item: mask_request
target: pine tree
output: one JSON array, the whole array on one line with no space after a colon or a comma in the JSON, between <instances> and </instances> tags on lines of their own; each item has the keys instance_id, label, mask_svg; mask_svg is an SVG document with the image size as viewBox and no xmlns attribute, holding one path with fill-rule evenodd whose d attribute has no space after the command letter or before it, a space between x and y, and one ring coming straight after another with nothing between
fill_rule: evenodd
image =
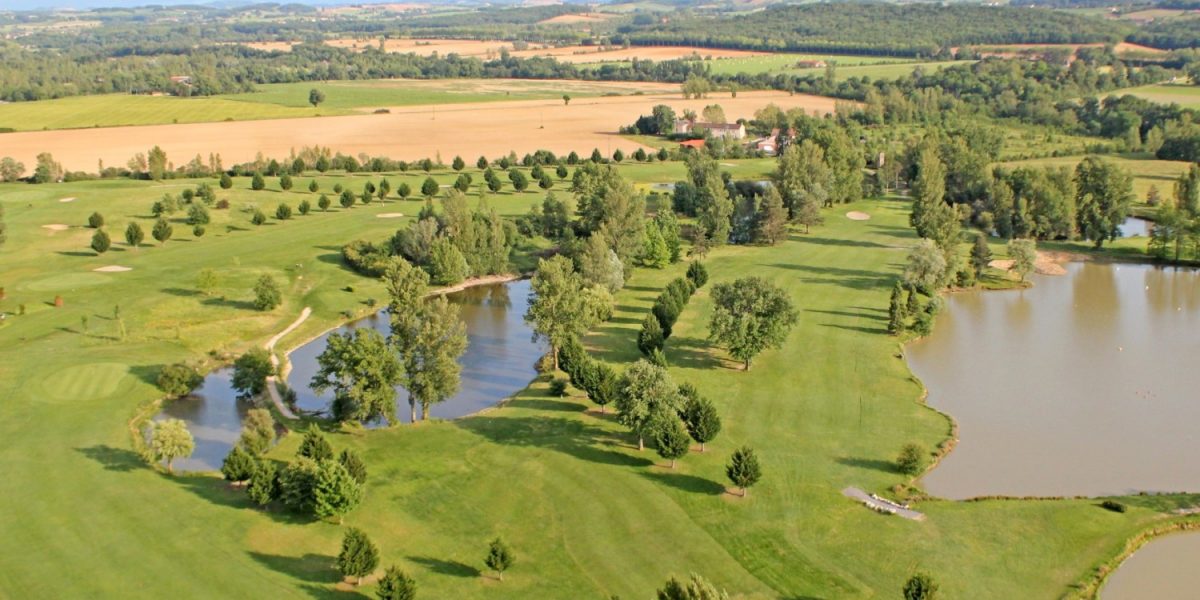
<instances>
[{"instance_id":1,"label":"pine tree","mask_svg":"<svg viewBox=\"0 0 1200 600\"><path fill-rule=\"evenodd\" d=\"M743 446L733 453L726 467L727 476L733 484L741 489L741 496L746 496L749 487L753 486L761 477L761 468L752 448Z\"/></svg>"},{"instance_id":2,"label":"pine tree","mask_svg":"<svg viewBox=\"0 0 1200 600\"><path fill-rule=\"evenodd\" d=\"M253 191L262 191L265 187L265 181L261 172L257 172L253 175L251 187Z\"/></svg>"},{"instance_id":3,"label":"pine tree","mask_svg":"<svg viewBox=\"0 0 1200 600\"><path fill-rule=\"evenodd\" d=\"M340 523L345 514L357 507L361 503L364 493L363 486L338 462L330 460L321 461L313 489L313 512L319 519L338 517Z\"/></svg>"},{"instance_id":4,"label":"pine tree","mask_svg":"<svg viewBox=\"0 0 1200 600\"><path fill-rule=\"evenodd\" d=\"M220 177L219 184L221 188L226 190L231 189L233 182L231 177L226 173L222 173Z\"/></svg>"},{"instance_id":5,"label":"pine tree","mask_svg":"<svg viewBox=\"0 0 1200 600\"><path fill-rule=\"evenodd\" d=\"M770 245L774 245L786 238L787 230L787 211L783 203L783 199L776 187L770 186L766 192L755 217L755 226L753 238L756 243Z\"/></svg>"},{"instance_id":6,"label":"pine tree","mask_svg":"<svg viewBox=\"0 0 1200 600\"><path fill-rule=\"evenodd\" d=\"M125 237L127 244L135 248L138 248L144 239L144 232L140 225L136 222L130 222L125 231Z\"/></svg>"},{"instance_id":7,"label":"pine tree","mask_svg":"<svg viewBox=\"0 0 1200 600\"><path fill-rule=\"evenodd\" d=\"M360 484L365 484L367 477L367 470L365 464L356 452L348 448L342 451L338 458L339 462L355 480Z\"/></svg>"},{"instance_id":8,"label":"pine tree","mask_svg":"<svg viewBox=\"0 0 1200 600\"><path fill-rule=\"evenodd\" d=\"M297 453L298 457L305 457L315 461L329 460L333 458L333 451L331 445L320 430L315 426L311 426L306 432Z\"/></svg>"},{"instance_id":9,"label":"pine tree","mask_svg":"<svg viewBox=\"0 0 1200 600\"><path fill-rule=\"evenodd\" d=\"M90 247L98 254L102 254L108 251L111 245L111 241L109 235L102 229L97 229L92 238Z\"/></svg>"},{"instance_id":10,"label":"pine tree","mask_svg":"<svg viewBox=\"0 0 1200 600\"><path fill-rule=\"evenodd\" d=\"M670 460L670 468L674 470L676 460L686 455L689 449L690 440L687 429L674 413L662 415L656 427L654 436L657 452L662 458Z\"/></svg>"},{"instance_id":11,"label":"pine tree","mask_svg":"<svg viewBox=\"0 0 1200 600\"><path fill-rule=\"evenodd\" d=\"M343 577L352 577L356 579L356 585L361 584L362 578L371 574L379 565L379 551L363 530L351 526L344 534L341 550L338 555L336 561L337 568Z\"/></svg>"},{"instance_id":12,"label":"pine tree","mask_svg":"<svg viewBox=\"0 0 1200 600\"><path fill-rule=\"evenodd\" d=\"M681 392L687 399L683 414L683 419L690 437L700 444L700 451L704 452L706 443L714 439L721 430L721 421L715 406L710 400L699 395L692 386L688 385L681 387ZM685 387L690 388L690 391L684 391Z\"/></svg>"},{"instance_id":13,"label":"pine tree","mask_svg":"<svg viewBox=\"0 0 1200 600\"><path fill-rule=\"evenodd\" d=\"M654 351L663 349L664 343L664 338L663 331L657 317L653 314L648 314L643 321L637 340L639 350L646 356L650 356Z\"/></svg>"},{"instance_id":14,"label":"pine tree","mask_svg":"<svg viewBox=\"0 0 1200 600\"><path fill-rule=\"evenodd\" d=\"M236 482L242 482L250 479L257 465L253 457L240 446L235 445L228 454L224 460L221 469L221 473L227 481Z\"/></svg>"},{"instance_id":15,"label":"pine tree","mask_svg":"<svg viewBox=\"0 0 1200 600\"><path fill-rule=\"evenodd\" d=\"M277 471L274 463L268 460L259 460L251 474L247 490L247 494L251 501L260 506L265 506L274 500L278 495Z\"/></svg>"},{"instance_id":16,"label":"pine tree","mask_svg":"<svg viewBox=\"0 0 1200 600\"><path fill-rule=\"evenodd\" d=\"M376 595L379 600L415 600L416 594L416 584L414 580L396 566L390 566L386 571L383 577L379 579Z\"/></svg>"},{"instance_id":17,"label":"pine tree","mask_svg":"<svg viewBox=\"0 0 1200 600\"><path fill-rule=\"evenodd\" d=\"M970 261L975 273L977 279L981 277L991 260L992 254L985 235L979 232L976 236L970 255Z\"/></svg>"},{"instance_id":18,"label":"pine tree","mask_svg":"<svg viewBox=\"0 0 1200 600\"><path fill-rule=\"evenodd\" d=\"M505 544L501 538L498 537L491 542L488 555L485 560L485 564L491 569L497 572L499 580L503 581L503 573L513 565L515 561L515 557L509 547Z\"/></svg>"},{"instance_id":19,"label":"pine tree","mask_svg":"<svg viewBox=\"0 0 1200 600\"><path fill-rule=\"evenodd\" d=\"M897 335L903 332L905 328L906 311L904 303L903 290L901 284L897 281L894 285L890 299L889 310L889 319L887 329L889 334Z\"/></svg>"}]
</instances>

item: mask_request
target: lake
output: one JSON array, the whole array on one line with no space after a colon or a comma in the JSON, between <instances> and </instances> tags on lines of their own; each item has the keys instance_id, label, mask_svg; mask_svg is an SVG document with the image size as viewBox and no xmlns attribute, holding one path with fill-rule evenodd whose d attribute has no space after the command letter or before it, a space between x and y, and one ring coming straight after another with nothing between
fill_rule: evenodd
<instances>
[{"instance_id":1,"label":"lake","mask_svg":"<svg viewBox=\"0 0 1200 600\"><path fill-rule=\"evenodd\" d=\"M1107 580L1100 596L1104 600L1142 600L1148 598L1159 600L1194 600L1200 592L1200 570L1194 568L1200 553L1200 533L1178 533L1164 536L1148 543L1127 559L1120 566Z\"/></svg>"},{"instance_id":2,"label":"lake","mask_svg":"<svg viewBox=\"0 0 1200 600\"><path fill-rule=\"evenodd\" d=\"M528 279L513 282L474 287L447 295L459 308L468 333L468 347L460 362L463 366L460 393L431 409L431 416L445 419L465 416L494 405L525 387L536 375L535 362L546 350L545 344L532 342L532 331L523 320L531 288ZM195 471L217 470L240 434L242 420L251 406L246 401L238 400L231 386L232 368L226 367L208 374L200 388L188 397L166 403L158 418L179 418L185 420L196 441L196 450L190 458L176 461L176 469ZM332 392L317 396L307 385L317 367L316 358L325 348L328 333L294 350L289 356L292 368L288 375L288 384L297 392L297 408L308 411L325 411L332 399ZM336 332L342 333L360 327L372 327L387 336L388 320L385 312L339 327ZM408 418L407 394L401 388L398 395L398 416L405 422Z\"/></svg>"},{"instance_id":3,"label":"lake","mask_svg":"<svg viewBox=\"0 0 1200 600\"><path fill-rule=\"evenodd\" d=\"M968 292L951 295L930 337L912 343L906 351L910 367L929 389L928 403L958 420L960 442L938 467L923 477L923 487L933 495L954 499L991 495L1032 496L1116 495L1142 491L1200 491L1200 462L1193 458L1200 449L1200 402L1195 402L1200 383L1200 335L1200 276L1194 271L1144 265L1068 263L1066 276L1034 276L1035 287L1017 291Z\"/></svg>"}]
</instances>

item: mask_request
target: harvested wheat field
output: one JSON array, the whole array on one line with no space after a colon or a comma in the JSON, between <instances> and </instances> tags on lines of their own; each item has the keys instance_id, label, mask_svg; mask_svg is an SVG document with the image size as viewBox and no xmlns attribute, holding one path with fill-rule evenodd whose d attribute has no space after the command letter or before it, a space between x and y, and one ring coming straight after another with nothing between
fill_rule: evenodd
<instances>
[{"instance_id":1,"label":"harvested wheat field","mask_svg":"<svg viewBox=\"0 0 1200 600\"><path fill-rule=\"evenodd\" d=\"M2 136L6 154L31 165L40 152L49 152L69 170L91 170L101 159L107 164L124 164L136 154L159 144L178 165L195 156L219 152L226 165L253 160L260 152L267 156L284 156L301 147L319 145L350 154L364 153L412 161L441 154L444 160L459 154L465 157L498 156L513 151L524 153L544 148L560 154L574 150L583 154L597 148L606 155L618 149L628 152L644 146L616 134L619 127L630 124L658 104L668 104L678 112L688 108L699 113L705 105L720 103L729 119L751 118L754 112L772 102L783 109L801 108L810 112L829 113L834 110L835 98L761 91L739 93L737 98L683 99L668 86L658 94L574 99L568 106L558 99L392 108L390 114L379 114L268 120L9 133Z\"/></svg>"},{"instance_id":2,"label":"harvested wheat field","mask_svg":"<svg viewBox=\"0 0 1200 600\"><path fill-rule=\"evenodd\" d=\"M239 44L252 49L263 51L275 51L288 52L292 51L293 47L302 42L294 41L270 41L266 42L244 42Z\"/></svg>"},{"instance_id":3,"label":"harvested wheat field","mask_svg":"<svg viewBox=\"0 0 1200 600\"><path fill-rule=\"evenodd\" d=\"M598 13L577 13L573 14L565 14L545 19L539 22L541 24L573 24L603 22L612 17L613 15Z\"/></svg>"},{"instance_id":4,"label":"harvested wheat field","mask_svg":"<svg viewBox=\"0 0 1200 600\"><path fill-rule=\"evenodd\" d=\"M526 50L514 50L511 42L492 40L424 39L395 39L363 38L326 40L325 44L336 47L361 51L367 48L378 48L382 40L386 51L396 53L413 53L426 56L436 53L443 56L451 53L487 59L497 57L502 49L506 49L512 56L521 58L542 57L552 57L561 62L576 64L631 61L635 58L659 61L675 59L696 55L715 58L743 58L770 54L765 52L684 46L651 46L609 49L605 50L598 46L587 46L579 45L556 47L548 45L531 44Z\"/></svg>"}]
</instances>

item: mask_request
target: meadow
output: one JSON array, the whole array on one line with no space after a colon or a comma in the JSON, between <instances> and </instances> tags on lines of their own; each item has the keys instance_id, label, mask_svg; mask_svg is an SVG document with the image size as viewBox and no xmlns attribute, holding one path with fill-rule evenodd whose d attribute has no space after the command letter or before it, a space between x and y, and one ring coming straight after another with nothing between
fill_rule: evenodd
<instances>
[{"instance_id":1,"label":"meadow","mask_svg":"<svg viewBox=\"0 0 1200 600\"><path fill-rule=\"evenodd\" d=\"M1200 85L1168 84L1160 84L1137 87L1120 90L1119 95L1131 94L1155 102L1166 104L1177 104L1186 108L1200 108Z\"/></svg>"},{"instance_id":2,"label":"meadow","mask_svg":"<svg viewBox=\"0 0 1200 600\"><path fill-rule=\"evenodd\" d=\"M1161 198L1170 198L1173 193L1175 181L1190 167L1188 162L1159 160L1148 154L1126 154L1122 155L1103 155L1103 159L1115 164L1129 172L1133 177L1133 189L1136 202L1144 205L1148 193L1151 187L1156 187ZM999 163L1009 167L1034 165L1073 168L1086 157L1082 155L1075 155L1012 161Z\"/></svg>"},{"instance_id":3,"label":"meadow","mask_svg":"<svg viewBox=\"0 0 1200 600\"><path fill-rule=\"evenodd\" d=\"M384 564L398 563L415 577L425 598L648 597L669 575L699 572L739 597L894 597L914 569L935 572L948 598L1052 598L1072 595L1073 584L1172 508L1200 501L1196 496L1131 497L1123 515L1101 509L1095 500L920 502L923 523L877 514L841 496L848 485L882 493L906 481L891 464L905 442L936 446L948 437L949 420L920 403L922 389L900 358L898 342L884 333L887 296L913 238L904 200L870 200L825 211L826 225L774 247L724 247L709 255L710 284L690 301L666 347L675 380L691 382L716 402L726 427L705 453L690 453L673 471L583 398L550 398L543 377L500 407L471 418L377 431L331 434L334 445L362 451L371 474L366 501L345 523L367 529L381 548ZM104 181L40 186L0 185L10 235L0 262L5 312L27 311L0 322L0 335L19 342L0 345L0 466L7 475L0 486L0 588L16 596L343 597L332 563L344 526L251 508L243 494L210 473L165 476L142 465L130 449L129 420L160 397L152 382L161 365L187 360L208 366L261 342L311 306L313 317L279 344L289 348L383 298L383 287L342 267L337 249L352 238L384 239L416 213L422 202L394 200L250 226L245 208L316 198L307 191L250 190L248 178L237 178L233 190L217 192L231 204L198 240L178 221L174 240L95 256L85 248L92 232L81 227L91 211L103 212L116 239L129 219L150 225L150 203L197 181ZM759 275L787 289L802 315L782 350L767 352L745 373L705 339L712 284ZM617 314L585 339L594 356L621 366L637 357L634 334L660 289L687 266L679 263L661 271L639 269L617 298ZM722 467L730 451L743 443L758 449L765 477L745 499L727 493ZM519 560L500 583L483 571L486 542L503 534ZM250 286L263 273L283 283L284 305L266 314L249 308ZM682 163L620 167L640 184L679 179ZM488 203L505 215L523 214L540 193L491 195ZM195 273L203 267L217 269L221 283L209 296L195 290ZM323 191L339 182L356 191L379 175L318 177ZM292 434L271 455L290 458L300 437ZM770 163L729 161L732 169L759 172ZM424 179L424 174L388 174L393 185ZM117 304L128 334L117 340L113 311ZM120 274L93 271L113 263L133 269ZM849 210L868 212L870 221L847 220ZM381 220L377 215L394 211L411 217ZM46 230L45 224L70 224L67 231Z\"/></svg>"},{"instance_id":4,"label":"meadow","mask_svg":"<svg viewBox=\"0 0 1200 600\"><path fill-rule=\"evenodd\" d=\"M782 53L774 53L743 58L724 58L707 60L714 75L735 75L741 73L753 74L768 73L793 72L797 70L796 64L801 61L824 61L828 63L834 63L839 67L904 63L915 62L911 59L900 58L849 55Z\"/></svg>"}]
</instances>

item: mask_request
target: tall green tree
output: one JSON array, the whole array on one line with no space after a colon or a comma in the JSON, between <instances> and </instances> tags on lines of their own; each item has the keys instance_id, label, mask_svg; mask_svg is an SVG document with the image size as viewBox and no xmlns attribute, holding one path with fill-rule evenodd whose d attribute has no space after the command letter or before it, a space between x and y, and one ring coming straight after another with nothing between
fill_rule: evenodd
<instances>
[{"instance_id":1,"label":"tall green tree","mask_svg":"<svg viewBox=\"0 0 1200 600\"><path fill-rule=\"evenodd\" d=\"M680 391L686 399L682 416L689 436L700 445L700 452L704 453L706 443L713 441L720 431L722 426L720 418L715 406L709 399L699 395L692 386L681 386Z\"/></svg>"},{"instance_id":2,"label":"tall green tree","mask_svg":"<svg viewBox=\"0 0 1200 600\"><path fill-rule=\"evenodd\" d=\"M362 501L364 493L363 486L338 461L325 460L320 462L313 488L313 509L315 516L321 519L337 517L341 524L345 514L357 507Z\"/></svg>"},{"instance_id":3,"label":"tall green tree","mask_svg":"<svg viewBox=\"0 0 1200 600\"><path fill-rule=\"evenodd\" d=\"M268 409L254 408L249 410L243 421L242 430L237 445L241 447L254 457L262 456L275 443L275 421Z\"/></svg>"},{"instance_id":4,"label":"tall green tree","mask_svg":"<svg viewBox=\"0 0 1200 600\"><path fill-rule=\"evenodd\" d=\"M889 334L897 335L903 332L906 326L906 316L903 289L898 280L894 285L891 295L889 305L889 315L887 329Z\"/></svg>"},{"instance_id":5,"label":"tall green tree","mask_svg":"<svg viewBox=\"0 0 1200 600\"><path fill-rule=\"evenodd\" d=\"M376 597L380 600L415 600L417 587L415 581L397 566L391 566L386 569L384 576L380 578L376 591Z\"/></svg>"},{"instance_id":6,"label":"tall green tree","mask_svg":"<svg viewBox=\"0 0 1200 600\"><path fill-rule=\"evenodd\" d=\"M416 422L415 406L419 403L422 409L422 418L427 421L431 406L444 401L459 390L461 367L458 360L468 346L465 326L459 316L458 308L441 294L433 298L420 301L415 308L417 314L411 318L393 319L392 324L392 344L399 354L404 373L403 384L409 393L412 410L412 423Z\"/></svg>"},{"instance_id":7,"label":"tall green tree","mask_svg":"<svg viewBox=\"0 0 1200 600\"><path fill-rule=\"evenodd\" d=\"M257 396L265 391L267 377L274 373L274 367L270 361L270 355L264 348L255 348L239 356L234 362L234 370L232 378L232 388L239 393L239 397L252 397Z\"/></svg>"},{"instance_id":8,"label":"tall green tree","mask_svg":"<svg viewBox=\"0 0 1200 600\"><path fill-rule=\"evenodd\" d=\"M152 237L161 244L165 244L173 235L173 227L165 218L159 217L152 229Z\"/></svg>"},{"instance_id":9,"label":"tall green tree","mask_svg":"<svg viewBox=\"0 0 1200 600\"><path fill-rule=\"evenodd\" d=\"M362 529L351 527L346 530L336 562L339 571L343 577L355 578L357 585L361 584L363 578L375 571L379 563L379 550Z\"/></svg>"},{"instance_id":10,"label":"tall green tree","mask_svg":"<svg viewBox=\"0 0 1200 600\"><path fill-rule=\"evenodd\" d=\"M333 457L333 450L331 445L328 440L316 425L312 425L306 430L300 446L297 452L297 456L307 458L317 462L331 460Z\"/></svg>"},{"instance_id":11,"label":"tall green tree","mask_svg":"<svg viewBox=\"0 0 1200 600\"><path fill-rule=\"evenodd\" d=\"M726 474L730 481L737 487L741 489L741 496L746 496L748 489L760 480L762 474L759 462L753 450L747 446L743 446L735 451L731 456L730 460L726 467Z\"/></svg>"},{"instance_id":12,"label":"tall green tree","mask_svg":"<svg viewBox=\"0 0 1200 600\"><path fill-rule=\"evenodd\" d=\"M982 233L978 233L975 238L970 255L970 263L977 279L982 275L992 259L992 253L987 241L986 235Z\"/></svg>"},{"instance_id":13,"label":"tall green tree","mask_svg":"<svg viewBox=\"0 0 1200 600\"><path fill-rule=\"evenodd\" d=\"M103 254L109 250L111 246L111 240L108 234L102 229L97 229L93 235L90 246L98 255ZM0 236L3 236L3 231L4 225L0 222ZM0 207L0 211L2 211L3 207Z\"/></svg>"},{"instance_id":14,"label":"tall green tree","mask_svg":"<svg viewBox=\"0 0 1200 600\"><path fill-rule=\"evenodd\" d=\"M1036 241L1029 239L1013 239L1008 244L1008 253L1013 262L1012 268L1020 277L1023 283L1026 279L1027 275L1033 271L1036 261Z\"/></svg>"},{"instance_id":15,"label":"tall green tree","mask_svg":"<svg viewBox=\"0 0 1200 600\"><path fill-rule=\"evenodd\" d=\"M168 419L161 421L154 421L151 426L149 450L154 462L159 463L165 460L168 472L173 474L173 463L175 459L189 457L195 449L194 439L185 422L179 419Z\"/></svg>"},{"instance_id":16,"label":"tall green tree","mask_svg":"<svg viewBox=\"0 0 1200 600\"><path fill-rule=\"evenodd\" d=\"M254 288L255 298L253 303L256 309L263 311L272 310L280 305L282 301L282 296L278 285L274 279L269 275L264 274L258 280Z\"/></svg>"},{"instance_id":17,"label":"tall green tree","mask_svg":"<svg viewBox=\"0 0 1200 600\"><path fill-rule=\"evenodd\" d=\"M403 379L402 367L396 355L381 334L373 329L364 327L342 334L334 333L329 336L324 350L317 358L318 368L309 385L317 394L329 389L334 390L333 415L337 421L357 420L363 423L381 419L390 425L396 418L396 387Z\"/></svg>"},{"instance_id":18,"label":"tall green tree","mask_svg":"<svg viewBox=\"0 0 1200 600\"><path fill-rule=\"evenodd\" d=\"M910 223L916 230L919 237L933 240L936 245L947 255L951 252L960 235L961 225L953 208L945 201L946 183L946 169L940 158L936 147L930 144L923 144L919 152L916 162L917 175L912 183L912 195L913 201Z\"/></svg>"},{"instance_id":19,"label":"tall green tree","mask_svg":"<svg viewBox=\"0 0 1200 600\"><path fill-rule=\"evenodd\" d=\"M310 90L308 97L308 102L315 108L325 101L326 97L323 91L314 88Z\"/></svg>"},{"instance_id":20,"label":"tall green tree","mask_svg":"<svg viewBox=\"0 0 1200 600\"><path fill-rule=\"evenodd\" d=\"M558 351L568 339L582 335L593 324L585 317L587 308L583 292L583 278L575 272L571 260L564 256L559 255L546 259L539 260L538 268L531 282L532 292L525 319L532 327L536 336L549 342L555 370L558 368Z\"/></svg>"},{"instance_id":21,"label":"tall green tree","mask_svg":"<svg viewBox=\"0 0 1200 600\"><path fill-rule=\"evenodd\" d=\"M128 245L135 248L139 247L144 239L144 232L140 225L136 222L131 221L128 225L125 231L125 239Z\"/></svg>"},{"instance_id":22,"label":"tall green tree","mask_svg":"<svg viewBox=\"0 0 1200 600\"><path fill-rule=\"evenodd\" d=\"M1105 241L1117 239L1120 234L1119 227L1128 216L1133 199L1132 178L1129 173L1115 164L1096 157L1087 157L1076 166L1075 174L1078 227L1084 239L1095 242L1095 248L1100 248Z\"/></svg>"},{"instance_id":23,"label":"tall green tree","mask_svg":"<svg viewBox=\"0 0 1200 600\"><path fill-rule=\"evenodd\" d=\"M657 452L661 457L670 461L670 468L675 469L676 460L687 455L690 443L688 432L685 426L675 414L665 414L660 414L659 422L654 426L654 438Z\"/></svg>"},{"instance_id":24,"label":"tall green tree","mask_svg":"<svg viewBox=\"0 0 1200 600\"><path fill-rule=\"evenodd\" d=\"M515 562L515 556L512 551L502 539L498 537L493 540L489 546L489 551L485 561L486 566L492 570L496 571L499 580L503 581L503 573L510 568Z\"/></svg>"},{"instance_id":25,"label":"tall green tree","mask_svg":"<svg viewBox=\"0 0 1200 600\"><path fill-rule=\"evenodd\" d=\"M638 438L639 451L644 449L644 440L655 433L654 426L658 419L668 416L675 417L683 406L683 401L676 386L665 369L644 359L640 359L626 370L621 382L621 392L615 400L620 422L631 430Z\"/></svg>"},{"instance_id":26,"label":"tall green tree","mask_svg":"<svg viewBox=\"0 0 1200 600\"><path fill-rule=\"evenodd\" d=\"M270 460L258 460L247 484L247 494L251 501L260 506L265 506L275 500L279 495L276 465Z\"/></svg>"},{"instance_id":27,"label":"tall green tree","mask_svg":"<svg viewBox=\"0 0 1200 600\"><path fill-rule=\"evenodd\" d=\"M832 203L834 183L833 173L826 162L824 151L821 146L810 140L805 140L797 144L791 144L786 147L777 160L776 170L772 178L791 219L797 219L806 208L814 210Z\"/></svg>"},{"instance_id":28,"label":"tall green tree","mask_svg":"<svg viewBox=\"0 0 1200 600\"><path fill-rule=\"evenodd\" d=\"M766 191L755 218L753 238L755 243L770 245L774 245L786 239L788 215L781 196L776 186L770 186Z\"/></svg>"},{"instance_id":29,"label":"tall green tree","mask_svg":"<svg viewBox=\"0 0 1200 600\"><path fill-rule=\"evenodd\" d=\"M235 445L226 456L222 463L221 472L223 476L227 481L234 482L243 482L249 480L257 467L257 463L252 455L245 451L241 446Z\"/></svg>"},{"instance_id":30,"label":"tall green tree","mask_svg":"<svg viewBox=\"0 0 1200 600\"><path fill-rule=\"evenodd\" d=\"M357 452L349 448L345 448L338 456L338 461L355 480L360 484L365 484L367 477L367 469L365 464Z\"/></svg>"},{"instance_id":31,"label":"tall green tree","mask_svg":"<svg viewBox=\"0 0 1200 600\"><path fill-rule=\"evenodd\" d=\"M945 255L933 240L922 239L909 253L901 278L907 288L914 290L919 290L927 294L932 294L944 284L947 271L947 263Z\"/></svg>"},{"instance_id":32,"label":"tall green tree","mask_svg":"<svg viewBox=\"0 0 1200 600\"><path fill-rule=\"evenodd\" d=\"M763 278L747 277L728 284L716 284L712 291L713 311L709 326L710 338L727 347L734 358L743 362L744 369L748 370L754 357L765 349L781 346L787 335L798 319L798 314L786 292Z\"/></svg>"}]
</instances>

